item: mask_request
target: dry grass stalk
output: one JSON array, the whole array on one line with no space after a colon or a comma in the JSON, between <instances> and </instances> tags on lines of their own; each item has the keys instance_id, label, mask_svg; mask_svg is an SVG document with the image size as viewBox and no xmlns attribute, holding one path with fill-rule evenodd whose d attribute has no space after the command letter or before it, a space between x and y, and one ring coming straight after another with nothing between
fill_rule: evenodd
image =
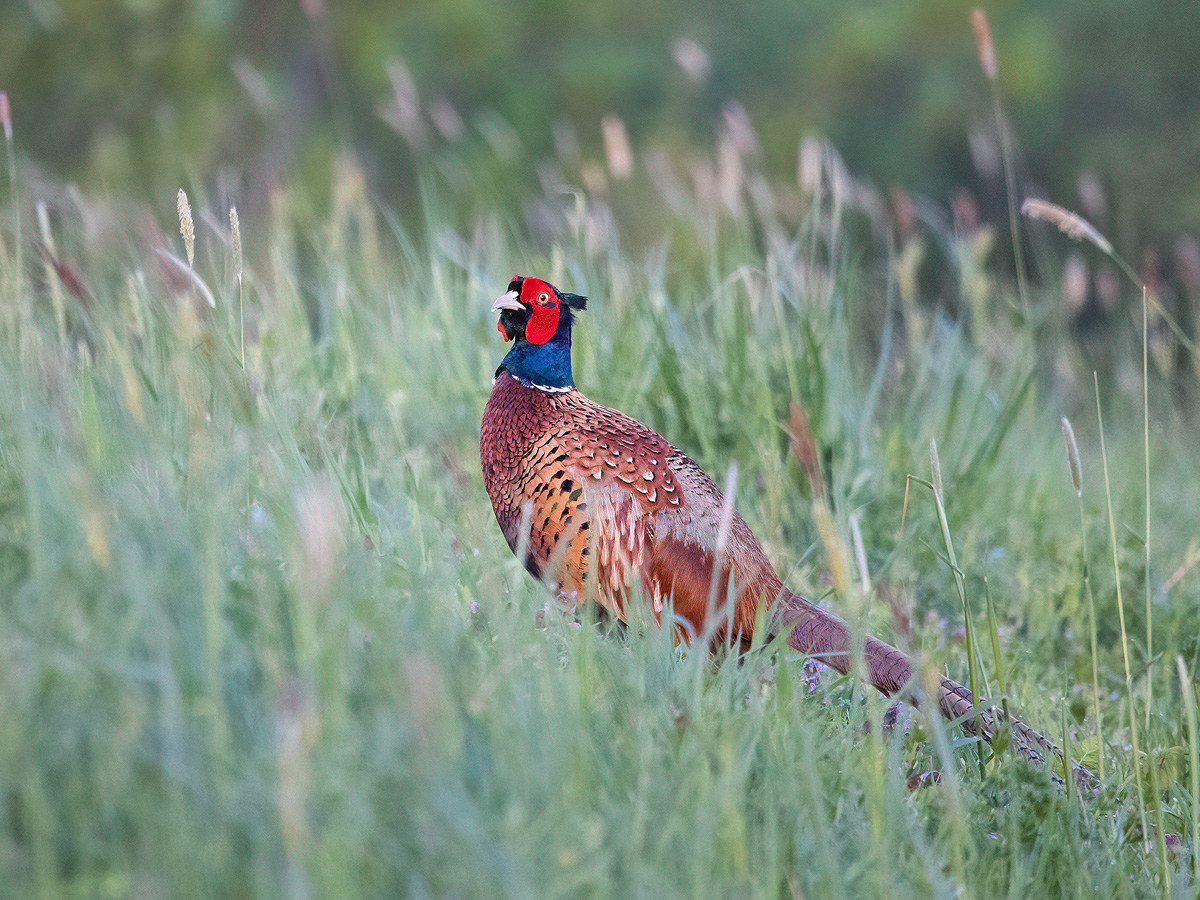
<instances>
[{"instance_id":1,"label":"dry grass stalk","mask_svg":"<svg viewBox=\"0 0 1200 900\"><path fill-rule=\"evenodd\" d=\"M971 26L976 40L978 56L982 70L989 81L995 82L997 78L997 66L995 52L986 16L982 9L977 8L972 11L970 18Z\"/></svg>"},{"instance_id":2,"label":"dry grass stalk","mask_svg":"<svg viewBox=\"0 0 1200 900\"><path fill-rule=\"evenodd\" d=\"M603 145L609 173L614 180L624 180L632 174L634 161L630 140L624 121L616 115L610 114L603 117L601 124Z\"/></svg>"},{"instance_id":3,"label":"dry grass stalk","mask_svg":"<svg viewBox=\"0 0 1200 900\"><path fill-rule=\"evenodd\" d=\"M233 254L234 277L239 284L242 280L243 272L243 265L242 244L240 232L240 224L236 206L231 206L229 213Z\"/></svg>"},{"instance_id":4,"label":"dry grass stalk","mask_svg":"<svg viewBox=\"0 0 1200 900\"><path fill-rule=\"evenodd\" d=\"M701 84L707 80L711 67L711 61L708 53L698 42L688 37L680 37L672 45L672 57L690 83L697 85Z\"/></svg>"},{"instance_id":5,"label":"dry grass stalk","mask_svg":"<svg viewBox=\"0 0 1200 900\"><path fill-rule=\"evenodd\" d=\"M1079 451L1071 423L1068 418L1063 417L1061 421L1062 425L1062 431L1066 448L1071 475L1077 496L1081 496L1081 463Z\"/></svg>"},{"instance_id":6,"label":"dry grass stalk","mask_svg":"<svg viewBox=\"0 0 1200 900\"><path fill-rule=\"evenodd\" d=\"M1053 225L1073 240L1087 240L1107 255L1112 255L1113 248L1110 242L1089 222L1080 216L1052 202L1036 198L1027 198L1022 205L1021 211L1026 217L1047 222Z\"/></svg>"},{"instance_id":7,"label":"dry grass stalk","mask_svg":"<svg viewBox=\"0 0 1200 900\"><path fill-rule=\"evenodd\" d=\"M817 447L806 412L800 403L792 403L790 413L790 449L803 469L810 487L812 499L812 514L822 544L825 548L835 591L844 596L850 583L846 549L824 496L824 484ZM866 570L864 564L863 573L866 581Z\"/></svg>"},{"instance_id":8,"label":"dry grass stalk","mask_svg":"<svg viewBox=\"0 0 1200 900\"><path fill-rule=\"evenodd\" d=\"M792 452L804 470L810 486L811 495L815 498L823 497L824 483L821 475L819 458L815 442L806 413L802 405L794 402L791 406L790 415L790 440Z\"/></svg>"},{"instance_id":9,"label":"dry grass stalk","mask_svg":"<svg viewBox=\"0 0 1200 900\"><path fill-rule=\"evenodd\" d=\"M181 187L177 195L177 210L180 223L180 231L185 244L188 267L192 268L194 261L194 248L195 234L194 223L189 203L185 192Z\"/></svg>"},{"instance_id":10,"label":"dry grass stalk","mask_svg":"<svg viewBox=\"0 0 1200 900\"><path fill-rule=\"evenodd\" d=\"M798 148L797 175L797 182L806 197L816 196L821 189L823 176L825 152L823 143L817 138L810 136L802 138Z\"/></svg>"},{"instance_id":11,"label":"dry grass stalk","mask_svg":"<svg viewBox=\"0 0 1200 900\"><path fill-rule=\"evenodd\" d=\"M448 141L456 141L462 137L466 129L462 116L446 97L436 97L426 105L426 113L430 122L440 137Z\"/></svg>"},{"instance_id":12,"label":"dry grass stalk","mask_svg":"<svg viewBox=\"0 0 1200 900\"><path fill-rule=\"evenodd\" d=\"M65 307L62 290L64 281L56 274L56 261L58 257L58 251L50 221L49 210L45 201L40 199L36 202L35 210L39 233L42 244L41 253L47 285L49 286L51 301L60 341L63 342L66 331Z\"/></svg>"},{"instance_id":13,"label":"dry grass stalk","mask_svg":"<svg viewBox=\"0 0 1200 900\"><path fill-rule=\"evenodd\" d=\"M10 104L7 92L0 91L0 124L3 128L4 135L6 142L11 143L13 138L11 114Z\"/></svg>"},{"instance_id":14,"label":"dry grass stalk","mask_svg":"<svg viewBox=\"0 0 1200 900\"><path fill-rule=\"evenodd\" d=\"M421 110L421 102L416 82L408 68L400 60L394 60L386 64L386 71L392 90L392 104L381 112L382 118L395 129L412 149L419 150L425 147L428 136Z\"/></svg>"}]
</instances>

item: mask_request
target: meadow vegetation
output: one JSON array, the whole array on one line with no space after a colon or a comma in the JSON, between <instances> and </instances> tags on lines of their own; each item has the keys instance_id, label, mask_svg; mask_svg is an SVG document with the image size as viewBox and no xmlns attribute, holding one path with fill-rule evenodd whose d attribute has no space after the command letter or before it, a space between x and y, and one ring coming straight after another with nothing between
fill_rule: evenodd
<instances>
[{"instance_id":1,"label":"meadow vegetation","mask_svg":"<svg viewBox=\"0 0 1200 900\"><path fill-rule=\"evenodd\" d=\"M606 166L557 169L518 207L422 167L420 208L401 211L370 201L354 158L337 159L329 199L294 184L277 187L265 215L232 229L228 210L189 183L192 242L177 234L168 196L154 225L131 222L108 202L66 192L47 200L11 166L0 265L0 625L0 890L11 896L912 896L1194 896L1200 885L1195 697L1200 648L1194 357L1184 325L1143 342L1140 286L1126 279L1102 341L1079 331L1058 287L1066 237L1026 222L1035 276L1022 296L990 253L995 225L898 227L826 144L809 144L800 180L764 173L732 123L716 154L679 161L650 150L627 176L616 140ZM745 657L687 649L643 619L620 629L566 603L521 570L497 530L478 469L478 422L503 345L489 307L514 272L539 275L592 299L576 330L576 381L587 394L652 424L722 481L736 463L736 502L788 584L963 681L968 668L964 609L950 560L960 569L987 698L1006 702L1100 776L1098 790L978 747L963 731L904 705L895 712L859 680L815 672L780 643L761 640ZM946 533L931 492L931 443L936 442ZM1078 443L1077 484L1062 437L1066 416ZM815 454L796 453L803 420Z\"/></svg>"}]
</instances>

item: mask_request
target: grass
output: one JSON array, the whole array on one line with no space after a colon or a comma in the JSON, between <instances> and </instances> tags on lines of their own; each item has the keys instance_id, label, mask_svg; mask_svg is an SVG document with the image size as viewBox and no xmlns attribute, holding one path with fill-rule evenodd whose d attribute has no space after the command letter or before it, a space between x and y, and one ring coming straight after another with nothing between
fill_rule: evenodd
<instances>
[{"instance_id":1,"label":"grass","mask_svg":"<svg viewBox=\"0 0 1200 900\"><path fill-rule=\"evenodd\" d=\"M1099 427L1087 404L1091 384L1048 296L1031 295L1031 318L1012 317L1000 284L973 341L932 303L896 304L890 262L841 199L801 203L782 185L766 205L760 184L740 212L688 194L685 209L639 215L635 192L535 198L545 215L535 238L506 214L430 186L421 221L373 208L355 192L329 219L316 218L297 189L277 196L270 216L242 226L236 260L223 210L197 220L195 274L211 287L216 307L136 245L94 246L67 210L56 243L87 285L58 321L43 283L21 269L11 241L3 245L0 431L0 863L12 896L1108 896L1191 895L1197 890L1194 702L1200 581L1182 562L1194 558L1196 494L1186 415L1151 385L1150 497L1144 487L1140 395L1107 385L1105 439L1114 513L1106 513L1100 479L1085 476L1078 501L1060 442L1062 416L1072 416L1084 469L1099 464ZM985 759L962 732L903 709L896 728L882 728L886 704L848 679L810 678L801 659L770 643L739 659L684 651L645 621L615 632L584 611L570 615L518 566L496 529L477 464L478 421L502 347L488 308L513 271L537 273L593 299L577 330L576 379L591 396L649 421L719 478L737 463L737 502L790 586L823 597L831 539L813 521L813 486L788 448L791 404L807 413L838 541L849 547L851 515L861 532L872 593L827 599L961 680L967 668L961 611L990 604L1003 659L1003 695L1034 726L1069 737L1078 757L1105 760L1103 790L1085 799L1011 757ZM1158 591L1146 613L1131 604L1117 633L1115 583ZM932 479L926 450L937 441L941 490L904 500L907 476ZM1149 807L1171 836L1169 857L1141 824ZM645 253L626 229L646 230L655 219L664 241ZM1156 525L1149 561L1138 526L1148 502ZM1097 558L1113 523L1114 575ZM1046 355L1067 360L1052 379L1035 374ZM1154 647L1137 645L1154 614ZM1127 747L1136 716L1141 757ZM1096 604L1096 656L1086 609Z\"/></svg>"}]
</instances>

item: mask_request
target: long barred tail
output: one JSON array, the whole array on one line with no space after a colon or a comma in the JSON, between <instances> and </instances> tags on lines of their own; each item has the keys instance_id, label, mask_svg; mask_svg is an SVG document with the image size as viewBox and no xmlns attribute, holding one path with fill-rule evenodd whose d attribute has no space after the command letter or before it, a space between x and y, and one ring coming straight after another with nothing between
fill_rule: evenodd
<instances>
[{"instance_id":1,"label":"long barred tail","mask_svg":"<svg viewBox=\"0 0 1200 900\"><path fill-rule=\"evenodd\" d=\"M977 727L981 725L982 737L991 743L1007 722L1012 747L1023 757L1035 763L1060 762L1063 758L1063 753L1055 744L1014 716L1008 715L1001 709L995 707L973 710L973 696L967 687L948 678L942 678L939 690L939 707L946 718L961 722L965 730L972 734L977 734ZM1086 771L1076 764L1077 768L1082 772Z\"/></svg>"},{"instance_id":2,"label":"long barred tail","mask_svg":"<svg viewBox=\"0 0 1200 900\"><path fill-rule=\"evenodd\" d=\"M981 731L981 736L991 744L996 735L1006 730L1010 736L1010 746L1024 758L1038 764L1057 764L1063 761L1063 753L1053 742L1018 719L997 708L975 708L972 694L966 686L944 677L939 686L938 707L947 719L960 723L971 735ZM799 652L817 659L846 675L851 667L849 631L844 622L797 595L785 593L775 608L774 633L788 632L788 644ZM914 669L911 659L900 650L871 636L866 636L863 642L863 654L871 684L888 696L900 693L912 680ZM1081 782L1094 783L1094 776L1085 768L1072 760L1076 776ZM908 698L916 702L916 698L910 693Z\"/></svg>"}]
</instances>

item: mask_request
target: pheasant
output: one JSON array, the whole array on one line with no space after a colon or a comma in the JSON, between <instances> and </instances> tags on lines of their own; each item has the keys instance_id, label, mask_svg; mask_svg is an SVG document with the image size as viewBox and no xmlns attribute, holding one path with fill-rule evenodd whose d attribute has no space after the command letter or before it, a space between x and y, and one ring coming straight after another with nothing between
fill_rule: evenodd
<instances>
[{"instance_id":1,"label":"pheasant","mask_svg":"<svg viewBox=\"0 0 1200 900\"><path fill-rule=\"evenodd\" d=\"M481 423L480 448L484 481L503 535L530 573L582 598L591 598L624 622L628 605L640 590L660 623L664 609L671 608L684 638L748 646L759 609L768 609L771 635L786 633L789 646L846 674L851 667L851 637L845 622L785 588L744 519L726 506L721 490L695 462L646 425L618 411L595 403L575 388L571 362L571 334L575 314L586 307L587 298L558 290L543 280L516 275L491 309L499 313L498 330L513 345L497 369ZM1015 749L1037 763L1062 755L1049 740L1003 711L974 709L970 689L948 678L941 678L937 700L943 715L991 741L1006 723ZM873 686L889 697L907 690L915 701L913 662L899 649L868 635L862 645L867 677Z\"/></svg>"}]
</instances>

